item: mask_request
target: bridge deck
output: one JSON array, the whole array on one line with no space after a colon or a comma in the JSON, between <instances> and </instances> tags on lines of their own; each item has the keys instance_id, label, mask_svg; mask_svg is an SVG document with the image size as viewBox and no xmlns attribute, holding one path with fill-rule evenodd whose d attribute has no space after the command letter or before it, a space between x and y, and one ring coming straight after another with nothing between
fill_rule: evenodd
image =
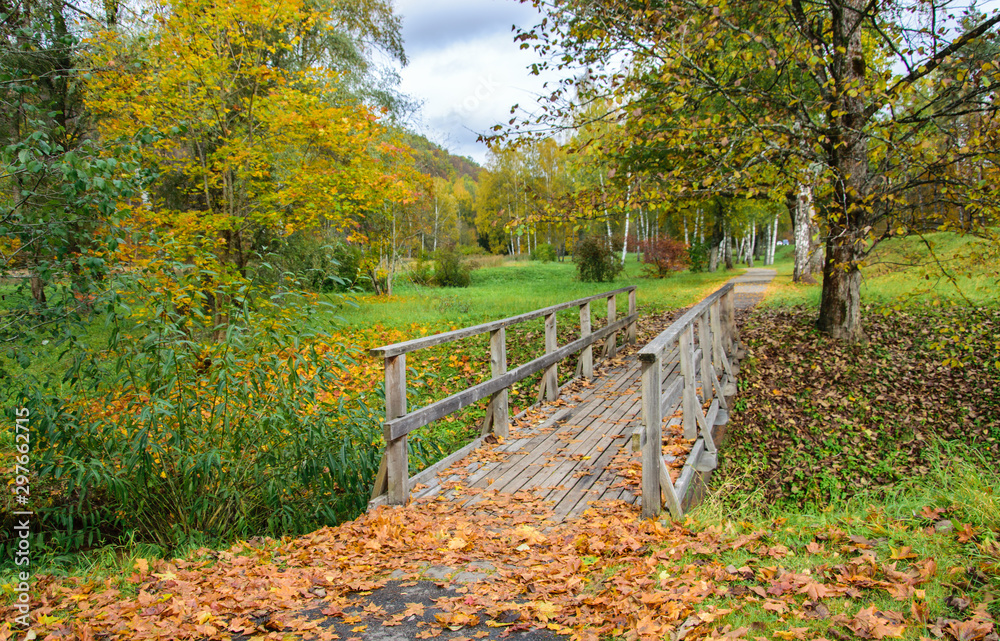
<instances>
[{"instance_id":1,"label":"bridge deck","mask_svg":"<svg viewBox=\"0 0 1000 641\"><path fill-rule=\"evenodd\" d=\"M641 422L638 361L631 357L616 360L591 382L576 380L563 387L560 401L530 411L511 425L510 438L504 442L487 444L438 475L431 485L413 492L416 499L441 495L462 504L481 500L483 491L510 493L525 491L553 502L553 515L558 521L582 513L591 501L622 500L634 504L638 499L638 477L628 473L631 467L638 473L639 454L630 452L630 435Z\"/></svg>"},{"instance_id":2,"label":"bridge deck","mask_svg":"<svg viewBox=\"0 0 1000 641\"><path fill-rule=\"evenodd\" d=\"M641 425L640 368L635 356L620 356L595 367L595 378L590 381L575 379L561 388L560 400L533 409L512 423L509 438L501 443L491 437L468 456L442 471L426 485L413 488L413 499L424 500L442 497L461 505L478 502L495 493L515 494L525 492L552 502L553 510L550 520L560 521L582 514L592 502L621 500L630 503L639 502L641 468L640 453L631 451L632 432ZM675 481L693 442L683 440L680 399L666 412L665 451L671 475ZM759 300L774 274L773 270L753 270L737 282L737 308L749 308ZM672 322L665 318L640 332L652 338ZM679 369L679 361L664 372L664 380Z\"/></svg>"}]
</instances>

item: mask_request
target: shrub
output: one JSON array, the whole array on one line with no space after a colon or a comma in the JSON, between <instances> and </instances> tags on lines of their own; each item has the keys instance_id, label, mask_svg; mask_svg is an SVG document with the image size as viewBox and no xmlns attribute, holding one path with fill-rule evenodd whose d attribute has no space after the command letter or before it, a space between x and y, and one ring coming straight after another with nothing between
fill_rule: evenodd
<instances>
[{"instance_id":1,"label":"shrub","mask_svg":"<svg viewBox=\"0 0 1000 641\"><path fill-rule=\"evenodd\" d=\"M460 254L452 247L446 247L436 251L434 280L435 284L445 287L468 287L471 283L471 277L469 268L463 262Z\"/></svg>"},{"instance_id":2,"label":"shrub","mask_svg":"<svg viewBox=\"0 0 1000 641\"><path fill-rule=\"evenodd\" d=\"M689 267L690 271L698 273L706 271L709 267L711 247L711 243L693 243L687 250Z\"/></svg>"},{"instance_id":3,"label":"shrub","mask_svg":"<svg viewBox=\"0 0 1000 641\"><path fill-rule=\"evenodd\" d=\"M434 276L433 264L427 252L421 250L413 264L409 272L409 278L414 284L428 286L432 285Z\"/></svg>"},{"instance_id":4,"label":"shrub","mask_svg":"<svg viewBox=\"0 0 1000 641\"><path fill-rule=\"evenodd\" d=\"M355 517L365 506L378 468L382 439L378 408L369 408L364 400L346 401L328 394L341 370L341 360L331 351L332 337L321 331L309 332L310 320L322 316L300 295L294 309L256 301L254 305L215 292L214 301L231 301L222 311L228 320L218 341L196 340L189 321L203 308L203 300L191 305L187 317L164 314L116 319L108 348L78 359L67 375L68 386L31 384L21 396L31 412L38 474L47 484L35 504L45 531L55 546L71 549L112 541L122 536L172 549L193 540L301 533ZM157 292L148 283L136 282L136 292ZM153 300L149 310L164 309L165 302ZM133 328L139 322L137 335L117 328Z\"/></svg>"},{"instance_id":5,"label":"shrub","mask_svg":"<svg viewBox=\"0 0 1000 641\"><path fill-rule=\"evenodd\" d=\"M576 245L573 258L576 263L580 280L586 282L611 282L624 267L604 237L590 235L583 238Z\"/></svg>"},{"instance_id":6,"label":"shrub","mask_svg":"<svg viewBox=\"0 0 1000 641\"><path fill-rule=\"evenodd\" d=\"M654 277L663 278L672 272L684 269L687 265L688 260L687 249L683 243L668 237L642 241L640 245L642 256L643 268L647 275Z\"/></svg>"},{"instance_id":7,"label":"shrub","mask_svg":"<svg viewBox=\"0 0 1000 641\"><path fill-rule=\"evenodd\" d=\"M534 250L531 254L531 259L545 263L554 261L557 257L555 248L549 243L544 243L536 246Z\"/></svg>"}]
</instances>

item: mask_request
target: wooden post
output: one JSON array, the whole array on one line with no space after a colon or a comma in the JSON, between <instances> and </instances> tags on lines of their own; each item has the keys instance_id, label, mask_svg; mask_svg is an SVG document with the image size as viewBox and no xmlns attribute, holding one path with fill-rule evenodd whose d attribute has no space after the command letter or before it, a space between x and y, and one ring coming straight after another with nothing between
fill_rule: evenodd
<instances>
[{"instance_id":1,"label":"wooden post","mask_svg":"<svg viewBox=\"0 0 1000 641\"><path fill-rule=\"evenodd\" d=\"M388 428L385 427L387 476L387 502L391 505L405 505L409 497L407 439L406 435L391 441ZM406 415L406 374L405 353L396 356L385 358L385 387L386 417L387 421Z\"/></svg>"},{"instance_id":2,"label":"wooden post","mask_svg":"<svg viewBox=\"0 0 1000 641\"><path fill-rule=\"evenodd\" d=\"M716 371L722 371L723 367L722 340L722 328L720 316L720 304L718 300L711 305L709 310L712 336L712 358Z\"/></svg>"},{"instance_id":3,"label":"wooden post","mask_svg":"<svg viewBox=\"0 0 1000 641\"><path fill-rule=\"evenodd\" d=\"M589 345L581 351L581 368L582 376L588 380L593 378L593 346ZM590 303L588 302L580 306L580 330L581 338L589 336L592 332Z\"/></svg>"},{"instance_id":4,"label":"wooden post","mask_svg":"<svg viewBox=\"0 0 1000 641\"><path fill-rule=\"evenodd\" d=\"M617 352L617 331L608 336L605 349L605 357L610 358L615 357ZM607 322L609 325L616 320L617 307L616 306L616 295L608 296L607 303Z\"/></svg>"},{"instance_id":5,"label":"wooden post","mask_svg":"<svg viewBox=\"0 0 1000 641\"><path fill-rule=\"evenodd\" d=\"M546 354L557 351L557 333L556 314L552 313L545 316L545 342ZM544 375L544 384L547 390L547 400L552 401L557 400L559 391L557 369L559 364L554 362L546 371Z\"/></svg>"},{"instance_id":6,"label":"wooden post","mask_svg":"<svg viewBox=\"0 0 1000 641\"><path fill-rule=\"evenodd\" d=\"M653 362L642 361L641 377L642 395L641 399L643 424L646 437L641 456L642 462L642 518L654 518L662 512L660 477L659 473L662 457L661 411L661 362L659 353Z\"/></svg>"},{"instance_id":7,"label":"wooden post","mask_svg":"<svg viewBox=\"0 0 1000 641\"><path fill-rule=\"evenodd\" d=\"M637 340L637 320L635 320L629 324L627 330L627 339L629 343L634 345ZM629 290L628 313L630 316L635 314L637 309L636 296L636 289Z\"/></svg>"},{"instance_id":8,"label":"wooden post","mask_svg":"<svg viewBox=\"0 0 1000 641\"><path fill-rule=\"evenodd\" d=\"M678 339L679 356L683 380L682 399L683 423L684 439L697 439L697 424L695 412L701 410L697 405L697 398L695 392L695 376L693 364L693 330L692 325L688 325L681 332Z\"/></svg>"},{"instance_id":9,"label":"wooden post","mask_svg":"<svg viewBox=\"0 0 1000 641\"><path fill-rule=\"evenodd\" d=\"M709 401L713 400L713 377L711 363L711 338L709 330L709 324L708 313L707 311L701 315L698 321L698 330L700 347L702 351L701 368L701 375L702 401Z\"/></svg>"},{"instance_id":10,"label":"wooden post","mask_svg":"<svg viewBox=\"0 0 1000 641\"><path fill-rule=\"evenodd\" d=\"M723 296L722 304L723 306L724 330L724 344L727 352L731 357L735 355L736 338L735 325L736 327L734 302L732 289Z\"/></svg>"},{"instance_id":11,"label":"wooden post","mask_svg":"<svg viewBox=\"0 0 1000 641\"><path fill-rule=\"evenodd\" d=\"M494 433L502 438L508 438L509 431L508 390L503 389L493 395L491 402L493 417L492 423ZM490 340L491 357L490 361L492 378L497 378L507 372L507 362L505 342L505 328L502 327L491 332Z\"/></svg>"}]
</instances>

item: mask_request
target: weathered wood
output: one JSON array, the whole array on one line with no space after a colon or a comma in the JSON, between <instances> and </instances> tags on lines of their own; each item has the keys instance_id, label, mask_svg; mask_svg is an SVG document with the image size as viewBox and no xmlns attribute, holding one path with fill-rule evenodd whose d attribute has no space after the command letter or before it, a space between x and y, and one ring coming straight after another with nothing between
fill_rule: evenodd
<instances>
[{"instance_id":1,"label":"weathered wood","mask_svg":"<svg viewBox=\"0 0 1000 641\"><path fill-rule=\"evenodd\" d=\"M388 357L442 344L460 339L494 331L502 327L506 327L546 316L559 311L576 307L588 302L612 296L616 294L634 290L636 286L632 286L591 296L533 311L528 313L457 330L374 348L368 352L373 356Z\"/></svg>"},{"instance_id":2,"label":"weathered wood","mask_svg":"<svg viewBox=\"0 0 1000 641\"><path fill-rule=\"evenodd\" d=\"M711 401L713 398L713 391L712 378L710 373L712 362L709 356L711 353L711 339L709 327L708 310L699 317L698 328L699 342L702 354L700 366L701 374L701 385L703 401Z\"/></svg>"},{"instance_id":3,"label":"weathered wood","mask_svg":"<svg viewBox=\"0 0 1000 641\"><path fill-rule=\"evenodd\" d=\"M580 364L581 375L588 380L593 378L593 345L588 345L581 353L579 362ZM580 332L581 338L590 336L592 332L592 324L590 303L586 302L580 306Z\"/></svg>"},{"instance_id":4,"label":"weathered wood","mask_svg":"<svg viewBox=\"0 0 1000 641\"><path fill-rule=\"evenodd\" d=\"M661 487L658 462L662 457L662 443L661 388L660 379L661 367L658 359L651 362L643 362L641 367L642 393L642 416L646 442L642 450L642 518L655 518L661 511L660 493Z\"/></svg>"},{"instance_id":5,"label":"weathered wood","mask_svg":"<svg viewBox=\"0 0 1000 641\"><path fill-rule=\"evenodd\" d=\"M670 478L669 470L663 457L661 455L658 459L657 471L660 478L661 500L666 504L671 515L675 519L680 519L683 515L680 498Z\"/></svg>"},{"instance_id":6,"label":"weathered wood","mask_svg":"<svg viewBox=\"0 0 1000 641\"><path fill-rule=\"evenodd\" d=\"M636 315L637 310L636 289L631 289L628 294L628 315L631 316ZM628 325L626 337L629 344L635 344L637 341L637 322L634 322Z\"/></svg>"},{"instance_id":7,"label":"weathered wood","mask_svg":"<svg viewBox=\"0 0 1000 641\"><path fill-rule=\"evenodd\" d=\"M509 435L509 421L508 392L506 388L493 393L490 407L492 420L492 430L499 436L506 439ZM507 361L505 336L506 328L502 327L490 332L490 344L491 356L490 361L492 378L496 379L507 372Z\"/></svg>"},{"instance_id":8,"label":"weathered wood","mask_svg":"<svg viewBox=\"0 0 1000 641\"><path fill-rule=\"evenodd\" d=\"M661 409L662 407L661 416L669 417L674 412L678 402L681 398L683 390L683 378L677 374L672 382L662 394Z\"/></svg>"},{"instance_id":9,"label":"weathered wood","mask_svg":"<svg viewBox=\"0 0 1000 641\"><path fill-rule=\"evenodd\" d=\"M547 354L554 353L557 349L557 324L556 313L545 316L545 349ZM558 365L558 361L547 368L543 377L545 383L547 394L547 400L551 402L556 400L559 394L558 375L557 371Z\"/></svg>"},{"instance_id":10,"label":"weathered wood","mask_svg":"<svg viewBox=\"0 0 1000 641\"><path fill-rule=\"evenodd\" d=\"M693 358L693 343L692 328L690 324L678 335L678 343L680 355L681 373L683 380L682 403L684 438L693 439L697 437L697 425L695 412L699 411L695 389L695 378Z\"/></svg>"},{"instance_id":11,"label":"weathered wood","mask_svg":"<svg viewBox=\"0 0 1000 641\"><path fill-rule=\"evenodd\" d=\"M617 331L610 335L605 344L604 354L606 358L614 358L617 353ZM607 297L607 322L610 326L616 319L617 311L616 296L612 295Z\"/></svg>"},{"instance_id":12,"label":"weathered wood","mask_svg":"<svg viewBox=\"0 0 1000 641\"><path fill-rule=\"evenodd\" d=\"M728 403L726 400L726 396L725 391L718 376L714 366L710 360L709 363L709 371L708 375L710 380L710 384L714 388L722 410L728 411Z\"/></svg>"},{"instance_id":13,"label":"weathered wood","mask_svg":"<svg viewBox=\"0 0 1000 641\"><path fill-rule=\"evenodd\" d=\"M698 439L695 443L690 452L675 487L678 498L682 506L695 475L697 465L704 451L704 440Z\"/></svg>"},{"instance_id":14,"label":"weathered wood","mask_svg":"<svg viewBox=\"0 0 1000 641\"><path fill-rule=\"evenodd\" d=\"M673 345L682 331L686 328L717 300L733 290L733 283L728 283L688 310L685 314L638 352L638 358L643 361L652 360L656 354Z\"/></svg>"},{"instance_id":15,"label":"weathered wood","mask_svg":"<svg viewBox=\"0 0 1000 641\"><path fill-rule=\"evenodd\" d=\"M388 427L390 421L406 414L406 358L404 353L399 355L385 358L385 381L386 425L385 429L387 478L387 500L390 505L403 505L407 502L409 490L408 479L408 458L406 434L392 435Z\"/></svg>"},{"instance_id":16,"label":"weathered wood","mask_svg":"<svg viewBox=\"0 0 1000 641\"><path fill-rule=\"evenodd\" d=\"M632 319L624 318L593 333L588 337L576 340L551 353L535 359L496 378L486 381L401 417L386 422L385 426L387 433L396 438L469 405L536 373L545 369L550 365L613 333L622 329Z\"/></svg>"},{"instance_id":17,"label":"weathered wood","mask_svg":"<svg viewBox=\"0 0 1000 641\"><path fill-rule=\"evenodd\" d=\"M722 326L720 316L720 303L717 301L710 306L710 319L712 338L712 344L713 364L716 370L722 370L723 345L722 340Z\"/></svg>"}]
</instances>

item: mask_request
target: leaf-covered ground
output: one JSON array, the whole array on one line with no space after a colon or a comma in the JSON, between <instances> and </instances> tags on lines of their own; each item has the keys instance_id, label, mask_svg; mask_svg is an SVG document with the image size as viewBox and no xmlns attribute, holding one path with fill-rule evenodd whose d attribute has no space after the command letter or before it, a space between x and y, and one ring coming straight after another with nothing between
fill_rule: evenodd
<instances>
[{"instance_id":1,"label":"leaf-covered ground","mask_svg":"<svg viewBox=\"0 0 1000 641\"><path fill-rule=\"evenodd\" d=\"M381 509L348 523L294 539L245 541L222 551L202 549L181 560L130 560L125 576L39 576L32 586L32 631L38 639L366 639L409 626L415 637L461 641L538 630L579 639L764 640L842 641L861 639L996 641L1000 599L1000 506L995 472L937 458L919 444L951 437L996 458L995 383L992 355L996 316L976 316L982 323L954 322L959 337L933 332L932 319L910 313L868 318L869 346L841 348L813 334L806 311L764 312L743 332L748 348L740 410L733 413L729 459L734 462L717 481L728 487L746 478L759 479L773 505L822 500L808 475L795 488L776 462L758 466L750 454L767 447L776 458L788 446L810 463L799 467L814 478L829 467L844 484L879 486L887 495L896 481L927 467L926 486L949 482L948 488L912 498L913 510L872 501L847 507L831 502L815 515L741 508L715 499L681 523L640 520L637 507L616 503L599 505L578 520L555 524L549 505L528 493L505 495L487 492L464 509L440 500L416 502L404 508ZM431 580L454 588L431 603L380 601L380 587ZM0 606L0 641L24 637L10 605ZM869 453L881 447L896 464L881 477L872 474L883 458ZM839 438L817 436L825 425L848 425ZM841 447L839 453L825 453L827 439ZM948 357L963 366L940 365Z\"/></svg>"},{"instance_id":2,"label":"leaf-covered ground","mask_svg":"<svg viewBox=\"0 0 1000 641\"><path fill-rule=\"evenodd\" d=\"M748 348L740 375L741 392L727 442L723 478L729 480L746 474L749 467L766 504L820 506L861 493L877 495L909 479L925 476L944 457L938 445L943 441L988 462L1000 459L1000 311L951 309L871 309L863 317L869 343L845 347L814 330L815 310L799 309L758 309L748 318L742 337Z\"/></svg>"},{"instance_id":3,"label":"leaf-covered ground","mask_svg":"<svg viewBox=\"0 0 1000 641\"><path fill-rule=\"evenodd\" d=\"M496 496L462 511L440 500L378 511L355 521L292 540L244 543L222 551L201 550L185 560L157 561L135 560L132 576L102 580L42 578L36 589L37 638L116 639L307 639L362 638L417 616L417 637L460 640L540 627L578 639L829 639L937 638L949 641L995 641L996 597L983 590L985 571L997 571L1000 549L987 531L924 528L941 510L898 521L881 515L835 523L792 524L783 520L710 526L689 522L680 526L640 520L635 510L618 504L596 509L583 520L552 526L545 520L548 507L527 494ZM349 599L349 593L374 591L391 579L408 583L433 574L438 582L473 579L431 606L408 602L390 610L375 601ZM962 547L978 550L979 565L957 563ZM332 624L349 624L350 637L337 636ZM14 637L0 622L0 640ZM14 620L10 609L0 612L5 623Z\"/></svg>"}]
</instances>

